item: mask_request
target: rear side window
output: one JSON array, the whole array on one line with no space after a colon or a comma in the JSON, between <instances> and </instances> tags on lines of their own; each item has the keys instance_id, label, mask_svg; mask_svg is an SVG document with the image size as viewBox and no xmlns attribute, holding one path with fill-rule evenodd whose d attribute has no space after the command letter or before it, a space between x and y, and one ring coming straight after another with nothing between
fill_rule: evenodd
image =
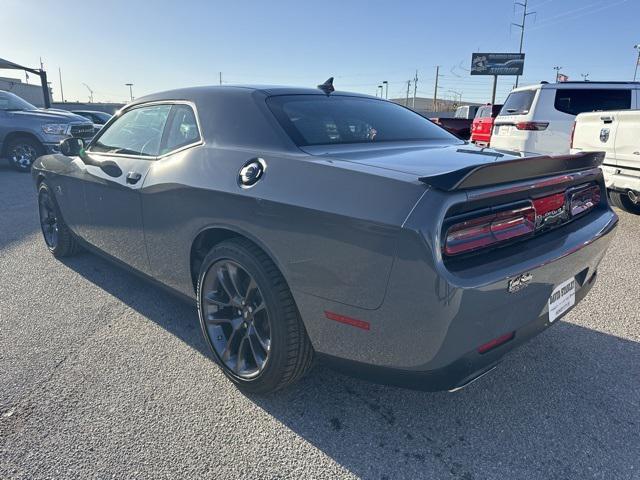
<instances>
[{"instance_id":1,"label":"rear side window","mask_svg":"<svg viewBox=\"0 0 640 480\"><path fill-rule=\"evenodd\" d=\"M278 121L296 145L303 146L335 144L374 143L394 141L427 140L455 140L455 137L423 117L410 110L390 102L365 98L336 95L284 95L267 98L267 104Z\"/></svg>"},{"instance_id":2,"label":"rear side window","mask_svg":"<svg viewBox=\"0 0 640 480\"><path fill-rule=\"evenodd\" d=\"M165 134L167 138L166 143L161 152L163 154L183 147L194 143L200 140L200 136L195 116L193 109L188 105L182 104L178 104L173 107Z\"/></svg>"},{"instance_id":3,"label":"rear side window","mask_svg":"<svg viewBox=\"0 0 640 480\"><path fill-rule=\"evenodd\" d=\"M556 110L573 115L577 115L584 112L614 110L631 109L631 91L627 89L557 89L554 104Z\"/></svg>"},{"instance_id":4,"label":"rear side window","mask_svg":"<svg viewBox=\"0 0 640 480\"><path fill-rule=\"evenodd\" d=\"M527 90L510 93L501 110L500 111L499 115L524 115L529 113L536 94L537 90Z\"/></svg>"}]
</instances>

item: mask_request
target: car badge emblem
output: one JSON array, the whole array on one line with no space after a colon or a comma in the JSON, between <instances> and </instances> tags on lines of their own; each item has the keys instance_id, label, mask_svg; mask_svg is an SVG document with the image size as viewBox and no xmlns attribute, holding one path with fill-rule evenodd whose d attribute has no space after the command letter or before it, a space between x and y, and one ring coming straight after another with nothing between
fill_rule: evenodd
<instances>
[{"instance_id":1,"label":"car badge emblem","mask_svg":"<svg viewBox=\"0 0 640 480\"><path fill-rule=\"evenodd\" d=\"M533 278L532 274L527 272L509 280L508 285L508 293L515 293L527 287Z\"/></svg>"},{"instance_id":2,"label":"car badge emblem","mask_svg":"<svg viewBox=\"0 0 640 480\"><path fill-rule=\"evenodd\" d=\"M607 142L609 138L610 130L609 128L602 128L600 132L600 141L604 143L606 143Z\"/></svg>"}]
</instances>

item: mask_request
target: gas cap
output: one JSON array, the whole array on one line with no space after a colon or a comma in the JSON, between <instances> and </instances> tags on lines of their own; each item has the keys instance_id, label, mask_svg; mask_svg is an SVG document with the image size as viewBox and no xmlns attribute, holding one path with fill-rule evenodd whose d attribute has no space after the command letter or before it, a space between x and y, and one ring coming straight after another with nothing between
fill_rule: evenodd
<instances>
[{"instance_id":1,"label":"gas cap","mask_svg":"<svg viewBox=\"0 0 640 480\"><path fill-rule=\"evenodd\" d=\"M266 162L261 158L255 158L246 162L240 170L239 172L238 181L239 185L243 188L249 188L256 184L262 177L266 169Z\"/></svg>"}]
</instances>

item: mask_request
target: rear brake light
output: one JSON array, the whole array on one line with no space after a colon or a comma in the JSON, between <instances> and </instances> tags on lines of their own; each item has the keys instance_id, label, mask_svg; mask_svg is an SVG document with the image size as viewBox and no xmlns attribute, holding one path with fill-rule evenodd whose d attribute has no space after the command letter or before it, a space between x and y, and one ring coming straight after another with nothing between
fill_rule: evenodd
<instances>
[{"instance_id":1,"label":"rear brake light","mask_svg":"<svg viewBox=\"0 0 640 480\"><path fill-rule=\"evenodd\" d=\"M472 251L483 248L531 233L535 230L535 211L532 205L491 214L452 225L447 231L444 249L446 255L455 255Z\"/></svg>"},{"instance_id":2,"label":"rear brake light","mask_svg":"<svg viewBox=\"0 0 640 480\"><path fill-rule=\"evenodd\" d=\"M585 212L593 208L600 203L601 195L600 187L596 185L581 189L572 193L570 193L569 200L571 215L575 216Z\"/></svg>"},{"instance_id":3,"label":"rear brake light","mask_svg":"<svg viewBox=\"0 0 640 480\"><path fill-rule=\"evenodd\" d=\"M547 122L519 122L515 125L518 130L540 131L544 130L548 127L549 123Z\"/></svg>"}]
</instances>

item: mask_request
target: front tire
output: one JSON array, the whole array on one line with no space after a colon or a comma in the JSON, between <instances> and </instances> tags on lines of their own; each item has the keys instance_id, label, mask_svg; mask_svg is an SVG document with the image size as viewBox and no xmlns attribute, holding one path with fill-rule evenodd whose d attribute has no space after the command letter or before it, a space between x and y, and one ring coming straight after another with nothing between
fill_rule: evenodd
<instances>
[{"instance_id":1,"label":"front tire","mask_svg":"<svg viewBox=\"0 0 640 480\"><path fill-rule=\"evenodd\" d=\"M70 230L62 218L59 208L51 191L47 184L43 182L38 186L38 201L40 221L42 231L45 242L48 249L55 257L60 258L70 256L76 253L78 248L77 242Z\"/></svg>"},{"instance_id":2,"label":"front tire","mask_svg":"<svg viewBox=\"0 0 640 480\"><path fill-rule=\"evenodd\" d=\"M625 193L614 191L609 191L609 197L613 205L625 211L636 215L640 215L640 204L634 204L631 200Z\"/></svg>"},{"instance_id":3,"label":"front tire","mask_svg":"<svg viewBox=\"0 0 640 480\"><path fill-rule=\"evenodd\" d=\"M7 157L11 166L16 170L23 172L29 172L32 165L38 157L44 154L45 150L41 143L36 140L29 137L21 136L9 141L6 148Z\"/></svg>"},{"instance_id":4,"label":"front tire","mask_svg":"<svg viewBox=\"0 0 640 480\"><path fill-rule=\"evenodd\" d=\"M225 375L242 390L252 393L269 393L285 387L296 381L308 371L312 363L313 350L293 298L284 278L275 265L263 251L249 241L242 239L231 239L214 247L205 258L200 270L197 291L199 315L203 333Z\"/></svg>"}]
</instances>

